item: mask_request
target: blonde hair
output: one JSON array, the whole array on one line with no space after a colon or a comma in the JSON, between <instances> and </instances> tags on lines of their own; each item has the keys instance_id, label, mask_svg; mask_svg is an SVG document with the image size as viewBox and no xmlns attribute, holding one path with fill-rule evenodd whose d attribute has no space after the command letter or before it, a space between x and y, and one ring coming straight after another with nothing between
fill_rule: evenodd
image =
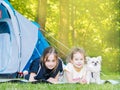
<instances>
[{"instance_id":1,"label":"blonde hair","mask_svg":"<svg viewBox=\"0 0 120 90\"><path fill-rule=\"evenodd\" d=\"M73 56L76 52L80 52L78 53L83 54L84 58L85 61L86 61L86 57L85 59L86 55L85 50L84 49L79 47L74 47L76 48L73 48L69 54L66 59L66 62L70 62L73 58ZM86 63L86 62L85 62L85 63Z\"/></svg>"}]
</instances>

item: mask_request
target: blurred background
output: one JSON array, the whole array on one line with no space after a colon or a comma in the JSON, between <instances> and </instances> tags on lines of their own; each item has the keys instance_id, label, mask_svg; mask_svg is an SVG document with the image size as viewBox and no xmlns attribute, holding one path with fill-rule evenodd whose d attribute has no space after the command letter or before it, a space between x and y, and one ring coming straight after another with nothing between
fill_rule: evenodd
<instances>
[{"instance_id":1,"label":"blurred background","mask_svg":"<svg viewBox=\"0 0 120 90\"><path fill-rule=\"evenodd\" d=\"M120 73L120 0L9 0L15 9L27 18L32 21L35 21L40 24L41 28L40 29L51 46L53 46L57 49L59 53L61 58L65 61L65 59L71 48L76 47L80 47L84 48L88 56L94 57L98 56L102 56L102 72L105 73L110 73L108 72L116 73Z\"/></svg>"}]
</instances>

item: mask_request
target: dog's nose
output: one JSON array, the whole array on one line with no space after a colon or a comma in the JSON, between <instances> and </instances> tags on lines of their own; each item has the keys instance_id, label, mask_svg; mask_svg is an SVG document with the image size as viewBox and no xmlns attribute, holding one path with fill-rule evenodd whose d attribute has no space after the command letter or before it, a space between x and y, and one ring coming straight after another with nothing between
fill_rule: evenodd
<instances>
[{"instance_id":1,"label":"dog's nose","mask_svg":"<svg viewBox=\"0 0 120 90\"><path fill-rule=\"evenodd\" d=\"M97 64L98 63L93 64L96 66Z\"/></svg>"}]
</instances>

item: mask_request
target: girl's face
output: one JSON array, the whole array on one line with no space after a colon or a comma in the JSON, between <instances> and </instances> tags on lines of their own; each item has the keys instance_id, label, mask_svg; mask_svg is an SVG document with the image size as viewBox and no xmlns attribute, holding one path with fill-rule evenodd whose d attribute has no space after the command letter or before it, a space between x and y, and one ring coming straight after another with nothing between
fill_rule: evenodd
<instances>
[{"instance_id":1,"label":"girl's face","mask_svg":"<svg viewBox=\"0 0 120 90\"><path fill-rule=\"evenodd\" d=\"M73 53L73 59L71 61L74 67L78 69L81 69L83 67L85 59L84 61L84 55L78 52L77 51L74 55Z\"/></svg>"},{"instance_id":2,"label":"girl's face","mask_svg":"<svg viewBox=\"0 0 120 90\"><path fill-rule=\"evenodd\" d=\"M45 62L45 66L49 69L54 69L57 63L56 59L55 58L54 54L50 54L48 57L48 58Z\"/></svg>"}]
</instances>

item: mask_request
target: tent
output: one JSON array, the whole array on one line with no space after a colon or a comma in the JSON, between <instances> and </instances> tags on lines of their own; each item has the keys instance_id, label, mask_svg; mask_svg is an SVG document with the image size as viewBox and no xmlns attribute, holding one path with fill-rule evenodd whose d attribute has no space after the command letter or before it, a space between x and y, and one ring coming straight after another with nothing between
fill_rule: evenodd
<instances>
[{"instance_id":1,"label":"tent","mask_svg":"<svg viewBox=\"0 0 120 90\"><path fill-rule=\"evenodd\" d=\"M14 77L13 78L17 76L16 72L21 72L29 67L30 63L36 58L40 56L45 48L49 46L48 42L46 40L43 35L39 30L40 26L35 23L32 22L27 19L14 9L8 1L9 0L0 0L0 76L10 75L14 74L14 75L10 77Z\"/></svg>"}]
</instances>

